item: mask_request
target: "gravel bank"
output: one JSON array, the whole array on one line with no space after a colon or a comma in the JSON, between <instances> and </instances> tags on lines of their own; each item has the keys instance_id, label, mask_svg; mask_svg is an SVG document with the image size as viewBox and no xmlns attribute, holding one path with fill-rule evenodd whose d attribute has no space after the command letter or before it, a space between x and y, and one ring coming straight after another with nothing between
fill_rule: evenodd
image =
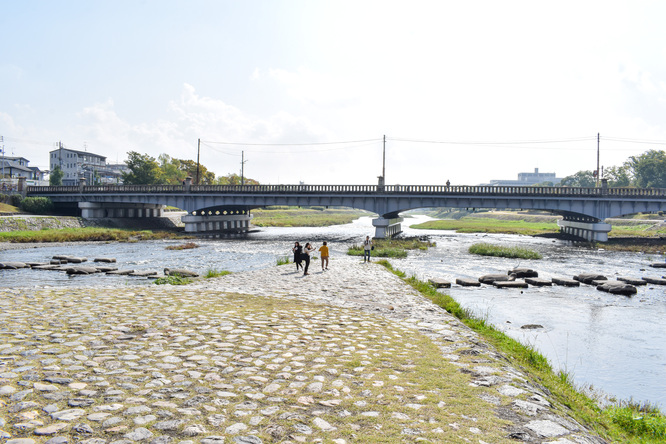
<instances>
[{"instance_id":1,"label":"gravel bank","mask_svg":"<svg viewBox=\"0 0 666 444\"><path fill-rule=\"evenodd\" d=\"M184 287L157 286L149 288L79 289L0 289L0 436L12 444L83 442L90 444L143 442L148 443L245 443L466 442L487 443L512 442L603 443L561 412L561 408L473 332L378 265L361 263L355 258L335 258L328 271L320 271L314 260L308 277L288 265L212 279Z\"/></svg>"}]
</instances>

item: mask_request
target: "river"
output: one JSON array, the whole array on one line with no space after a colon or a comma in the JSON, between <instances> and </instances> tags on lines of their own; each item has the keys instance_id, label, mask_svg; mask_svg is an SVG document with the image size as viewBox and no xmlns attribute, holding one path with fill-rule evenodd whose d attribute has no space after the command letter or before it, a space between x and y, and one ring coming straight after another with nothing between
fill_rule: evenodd
<instances>
[{"instance_id":1,"label":"river","mask_svg":"<svg viewBox=\"0 0 666 444\"><path fill-rule=\"evenodd\" d=\"M618 296L598 291L593 287L531 287L527 289L499 289L489 286L479 288L454 286L446 291L462 305L516 339L533 346L546 356L554 368L568 371L577 385L617 399L651 403L663 409L666 405L666 329L661 325L666 316L666 287L655 285L641 286L633 297ZM428 220L422 215L403 222L405 235L426 235L438 245L426 251L410 252L407 259L391 259L394 267L425 280L434 276L453 281L458 277L477 278L483 274L504 273L517 266L536 269L541 277L569 277L581 273L599 273L611 278L622 276L638 278L644 276L661 277L664 273L649 267L650 263L664 260L660 256L584 249L566 241L510 235L461 234L445 231L410 229L407 225ZM0 251L0 260L45 262L57 254L89 257L115 257L120 269L161 270L166 267L191 269L203 273L209 270L228 270L234 272L275 266L278 257L291 256L290 249L294 241L320 243L327 239L331 248L331 268L334 269L335 258L345 254L348 246L374 233L370 218L362 218L350 224L321 228L264 228L241 238L196 240L199 248L187 250L166 250L165 246L182 244L182 240L154 241L131 243L91 243ZM0 285L4 287L23 286L87 286L150 285L151 280L121 276L69 276L59 272L23 269L0 271ZM539 251L544 257L540 260L522 260L474 256L466 252L469 246L477 241L502 245L517 245ZM524 324L538 324L544 327L534 330L520 329Z\"/></svg>"}]
</instances>

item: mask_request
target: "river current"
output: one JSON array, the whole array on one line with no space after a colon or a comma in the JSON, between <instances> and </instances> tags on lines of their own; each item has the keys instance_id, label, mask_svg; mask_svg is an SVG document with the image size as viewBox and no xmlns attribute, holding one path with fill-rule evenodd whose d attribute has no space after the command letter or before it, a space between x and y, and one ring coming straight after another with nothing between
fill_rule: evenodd
<instances>
[{"instance_id":1,"label":"river current","mask_svg":"<svg viewBox=\"0 0 666 444\"><path fill-rule=\"evenodd\" d=\"M612 398L648 403L666 408L666 330L663 325L666 315L666 289L661 285L638 286L638 293L632 297L619 296L601 292L590 286L572 287L531 287L527 289L497 289L489 285L480 288L455 286L445 290L461 304L514 338L533 346L546 356L554 368L568 371L577 385ZM515 267L528 267L538 271L540 277L569 277L581 273L600 273L611 279L621 276L637 278L644 276L661 277L664 273L649 267L651 263L665 260L660 256L586 249L565 241L511 235L459 234L448 231L410 229L408 225L428 220L423 215L403 221L405 235L426 235L438 245L426 251L411 252L406 259L390 259L394 267L423 280L436 276L454 282L456 278L477 278L483 274L505 273ZM335 268L335 258L345 254L347 247L374 233L370 218L362 218L350 224L320 228L263 228L244 237L196 240L199 248L187 250L166 250L166 246L182 244L182 240L154 241L131 243L89 243L0 251L0 261L46 262L57 253L90 258L114 257L120 269L161 270L166 267L190 269L203 274L208 270L228 270L234 272L275 266L278 258L292 255L290 249L294 241L320 243L326 239L331 249L331 270ZM105 287L123 285L150 285L151 280L122 276L95 275L87 276L68 276L60 272L24 269L0 271L0 286L82 286ZM539 251L544 257L540 260L523 260L474 256L466 252L471 244L487 242L499 245L517 245ZM528 330L520 328L527 324L540 324L542 328Z\"/></svg>"}]
</instances>

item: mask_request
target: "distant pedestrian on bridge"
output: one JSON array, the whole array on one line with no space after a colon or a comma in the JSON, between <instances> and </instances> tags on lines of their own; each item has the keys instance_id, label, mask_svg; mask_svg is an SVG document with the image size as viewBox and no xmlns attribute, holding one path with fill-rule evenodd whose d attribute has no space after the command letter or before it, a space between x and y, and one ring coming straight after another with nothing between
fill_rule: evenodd
<instances>
[{"instance_id":1,"label":"distant pedestrian on bridge","mask_svg":"<svg viewBox=\"0 0 666 444\"><path fill-rule=\"evenodd\" d=\"M328 270L329 258L329 249L325 240L323 244L318 250L320 253L321 257L321 261L322 271L327 270Z\"/></svg>"},{"instance_id":2,"label":"distant pedestrian on bridge","mask_svg":"<svg viewBox=\"0 0 666 444\"><path fill-rule=\"evenodd\" d=\"M373 246L373 242L368 235L366 238L364 242L363 241L364 253L364 264L367 260L367 262L371 262L370 258L371 256L371 250L375 248Z\"/></svg>"},{"instance_id":3,"label":"distant pedestrian on bridge","mask_svg":"<svg viewBox=\"0 0 666 444\"><path fill-rule=\"evenodd\" d=\"M291 249L294 254L294 262L296 265L296 271L303 268L302 263L302 255L303 251L302 246L300 246L299 242L295 242L295 246Z\"/></svg>"}]
</instances>

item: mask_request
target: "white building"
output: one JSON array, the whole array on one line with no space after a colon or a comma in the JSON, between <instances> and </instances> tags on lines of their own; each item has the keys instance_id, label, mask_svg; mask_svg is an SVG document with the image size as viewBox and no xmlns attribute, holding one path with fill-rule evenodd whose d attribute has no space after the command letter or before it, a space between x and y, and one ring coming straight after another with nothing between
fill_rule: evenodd
<instances>
[{"instance_id":1,"label":"white building","mask_svg":"<svg viewBox=\"0 0 666 444\"><path fill-rule=\"evenodd\" d=\"M65 148L59 143L59 148L50 152L50 170L52 171L58 165L63 173L62 185L67 186L73 186L78 185L81 179L85 179L85 183L89 185L96 184L103 184L118 183L121 172L117 166L106 164L106 157L86 151L81 151Z\"/></svg>"},{"instance_id":2,"label":"white building","mask_svg":"<svg viewBox=\"0 0 666 444\"><path fill-rule=\"evenodd\" d=\"M491 180L489 185L496 186L529 186L546 182L549 182L556 186L561 182L562 178L557 178L555 173L540 173L538 168L535 168L533 173L524 172L518 174L518 180Z\"/></svg>"}]
</instances>

